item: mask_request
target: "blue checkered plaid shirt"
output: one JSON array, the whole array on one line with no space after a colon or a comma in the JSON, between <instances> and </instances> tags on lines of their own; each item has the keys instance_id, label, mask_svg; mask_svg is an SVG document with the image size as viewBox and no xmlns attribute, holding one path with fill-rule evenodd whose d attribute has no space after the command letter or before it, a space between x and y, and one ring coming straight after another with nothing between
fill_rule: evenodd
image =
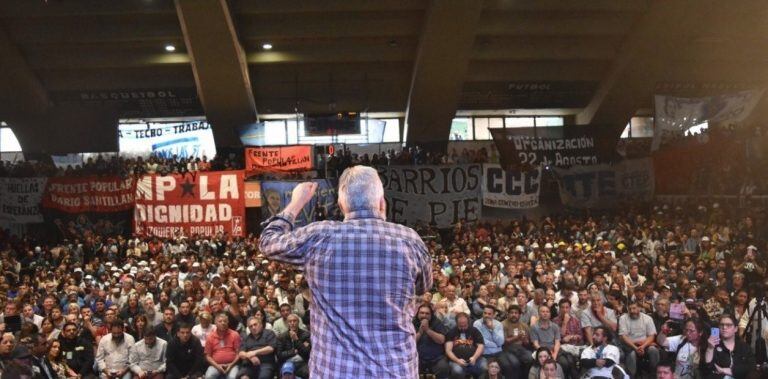
<instances>
[{"instance_id":1,"label":"blue checkered plaid shirt","mask_svg":"<svg viewBox=\"0 0 768 379\"><path fill-rule=\"evenodd\" d=\"M304 271L312 296L310 311L312 349L308 368L313 379L324 378L418 378L418 364L414 327L412 322L420 296L432 286L431 260L425 245L417 233L408 227L388 222L368 210L347 213L344 222L322 221L294 230L291 215L282 213L268 220L260 238L260 249L270 259L291 264Z\"/></svg>"}]
</instances>

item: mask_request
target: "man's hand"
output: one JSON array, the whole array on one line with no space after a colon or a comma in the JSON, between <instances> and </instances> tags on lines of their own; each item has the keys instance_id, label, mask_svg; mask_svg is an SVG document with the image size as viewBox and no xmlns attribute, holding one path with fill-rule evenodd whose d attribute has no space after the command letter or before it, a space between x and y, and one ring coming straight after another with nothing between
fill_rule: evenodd
<instances>
[{"instance_id":1,"label":"man's hand","mask_svg":"<svg viewBox=\"0 0 768 379\"><path fill-rule=\"evenodd\" d=\"M429 320L423 319L422 321L421 319L420 329L421 331L426 332L429 328Z\"/></svg>"},{"instance_id":2,"label":"man's hand","mask_svg":"<svg viewBox=\"0 0 768 379\"><path fill-rule=\"evenodd\" d=\"M606 360L604 359L596 359L596 366L601 368L605 366L606 362Z\"/></svg>"},{"instance_id":3,"label":"man's hand","mask_svg":"<svg viewBox=\"0 0 768 379\"><path fill-rule=\"evenodd\" d=\"M314 195L318 187L318 184L314 182L302 182L293 189L290 203L286 206L285 211L289 212L295 216L308 204Z\"/></svg>"},{"instance_id":4,"label":"man's hand","mask_svg":"<svg viewBox=\"0 0 768 379\"><path fill-rule=\"evenodd\" d=\"M474 356L469 358L468 363L470 365L475 365L475 364L477 360Z\"/></svg>"},{"instance_id":5,"label":"man's hand","mask_svg":"<svg viewBox=\"0 0 768 379\"><path fill-rule=\"evenodd\" d=\"M261 362L260 361L260 360L257 355L256 357L255 355L249 359L251 363L255 366L259 366Z\"/></svg>"},{"instance_id":6,"label":"man's hand","mask_svg":"<svg viewBox=\"0 0 768 379\"><path fill-rule=\"evenodd\" d=\"M298 340L298 336L296 332L294 331L289 331L290 337L292 341L296 341Z\"/></svg>"}]
</instances>

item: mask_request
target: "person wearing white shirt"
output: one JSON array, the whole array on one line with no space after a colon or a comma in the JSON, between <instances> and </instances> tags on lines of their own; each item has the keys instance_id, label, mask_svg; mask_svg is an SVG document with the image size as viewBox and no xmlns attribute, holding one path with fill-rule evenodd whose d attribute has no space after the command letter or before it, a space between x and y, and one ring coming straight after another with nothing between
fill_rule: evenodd
<instances>
[{"instance_id":1,"label":"person wearing white shirt","mask_svg":"<svg viewBox=\"0 0 768 379\"><path fill-rule=\"evenodd\" d=\"M620 358L620 352L619 348L608 343L611 338L611 330L603 326L597 326L593 332L593 345L586 348L582 351L580 362L583 369L587 369L585 377L591 378L595 377L618 378L630 379L629 375L623 370L619 364Z\"/></svg>"},{"instance_id":2,"label":"person wearing white shirt","mask_svg":"<svg viewBox=\"0 0 768 379\"><path fill-rule=\"evenodd\" d=\"M110 333L102 337L98 345L96 356L96 364L101 378L106 379L112 377L127 379L131 379L131 374L129 368L129 355L131 347L135 344L134 338L130 334L124 333L124 321L118 318L110 324Z\"/></svg>"},{"instance_id":3,"label":"person wearing white shirt","mask_svg":"<svg viewBox=\"0 0 768 379\"><path fill-rule=\"evenodd\" d=\"M140 378L155 379L161 379L166 369L166 363L165 365L167 342L164 340L156 337L154 328L147 327L144 333L144 338L131 347L129 357L130 368L132 372Z\"/></svg>"},{"instance_id":4,"label":"person wearing white shirt","mask_svg":"<svg viewBox=\"0 0 768 379\"><path fill-rule=\"evenodd\" d=\"M205 342L208 335L215 332L216 328L212 321L212 316L208 311L204 311L199 314L200 323L194 326L191 330L192 335L196 336L204 348L205 346Z\"/></svg>"},{"instance_id":5,"label":"person wearing white shirt","mask_svg":"<svg viewBox=\"0 0 768 379\"><path fill-rule=\"evenodd\" d=\"M465 300L461 298L456 296L456 289L454 285L449 285L447 289L446 297L440 301L446 303L448 309L448 313L454 315L454 316L460 313L470 314L469 308Z\"/></svg>"}]
</instances>

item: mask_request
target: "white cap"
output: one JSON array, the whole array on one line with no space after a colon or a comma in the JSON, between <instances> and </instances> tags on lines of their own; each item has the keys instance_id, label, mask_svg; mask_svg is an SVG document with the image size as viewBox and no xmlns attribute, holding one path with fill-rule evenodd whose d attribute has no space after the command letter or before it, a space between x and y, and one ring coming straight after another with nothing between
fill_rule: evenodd
<instances>
[{"instance_id":1,"label":"white cap","mask_svg":"<svg viewBox=\"0 0 768 379\"><path fill-rule=\"evenodd\" d=\"M518 252L524 252L524 247L522 245L518 245L515 247L515 251Z\"/></svg>"},{"instance_id":2,"label":"white cap","mask_svg":"<svg viewBox=\"0 0 768 379\"><path fill-rule=\"evenodd\" d=\"M178 265L174 263L175 264L173 264L169 267L172 269L178 268Z\"/></svg>"},{"instance_id":3,"label":"white cap","mask_svg":"<svg viewBox=\"0 0 768 379\"><path fill-rule=\"evenodd\" d=\"M192 265L192 267L200 267L200 263L198 262L194 262Z\"/></svg>"},{"instance_id":4,"label":"white cap","mask_svg":"<svg viewBox=\"0 0 768 379\"><path fill-rule=\"evenodd\" d=\"M491 251L491 247L487 246L483 246L485 247L482 247L481 251L485 252L489 252Z\"/></svg>"},{"instance_id":5,"label":"white cap","mask_svg":"<svg viewBox=\"0 0 768 379\"><path fill-rule=\"evenodd\" d=\"M749 245L747 248L747 250L751 250L756 251L758 250L756 246L752 245Z\"/></svg>"},{"instance_id":6,"label":"white cap","mask_svg":"<svg viewBox=\"0 0 768 379\"><path fill-rule=\"evenodd\" d=\"M531 244L531 247L534 248L539 248L539 244L536 242L535 242Z\"/></svg>"},{"instance_id":7,"label":"white cap","mask_svg":"<svg viewBox=\"0 0 768 379\"><path fill-rule=\"evenodd\" d=\"M123 266L123 270L127 270L126 271L130 269L131 267L131 265L130 264L126 264Z\"/></svg>"},{"instance_id":8,"label":"white cap","mask_svg":"<svg viewBox=\"0 0 768 379\"><path fill-rule=\"evenodd\" d=\"M83 270L80 268L78 267L74 269L74 272L78 272L83 273Z\"/></svg>"},{"instance_id":9,"label":"white cap","mask_svg":"<svg viewBox=\"0 0 768 379\"><path fill-rule=\"evenodd\" d=\"M701 239L702 242L709 242L710 240L711 239L707 236L703 236Z\"/></svg>"},{"instance_id":10,"label":"white cap","mask_svg":"<svg viewBox=\"0 0 768 379\"><path fill-rule=\"evenodd\" d=\"M185 258L182 258L180 261L180 263L186 263L189 261Z\"/></svg>"},{"instance_id":11,"label":"white cap","mask_svg":"<svg viewBox=\"0 0 768 379\"><path fill-rule=\"evenodd\" d=\"M553 248L553 245L552 244L548 242L548 243L545 244L545 248L549 248L549 249Z\"/></svg>"},{"instance_id":12,"label":"white cap","mask_svg":"<svg viewBox=\"0 0 768 379\"><path fill-rule=\"evenodd\" d=\"M255 266L251 265L252 266L248 266L247 270L250 271L255 271L256 267L255 269Z\"/></svg>"}]
</instances>

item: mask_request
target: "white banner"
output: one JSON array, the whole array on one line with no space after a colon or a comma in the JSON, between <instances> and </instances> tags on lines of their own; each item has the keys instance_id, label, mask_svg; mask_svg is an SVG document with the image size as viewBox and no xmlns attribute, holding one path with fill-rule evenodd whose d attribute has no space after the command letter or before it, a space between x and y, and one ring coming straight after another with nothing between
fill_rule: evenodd
<instances>
[{"instance_id":1,"label":"white banner","mask_svg":"<svg viewBox=\"0 0 768 379\"><path fill-rule=\"evenodd\" d=\"M382 166L377 168L384 188L387 205L388 221L410 225L419 223L424 224L433 224L439 227L448 227L459 222L474 222L480 219L482 206L480 201L482 174L482 167L478 164L441 166Z\"/></svg>"},{"instance_id":2,"label":"white banner","mask_svg":"<svg viewBox=\"0 0 768 379\"><path fill-rule=\"evenodd\" d=\"M706 122L715 123L735 123L744 121L751 113L763 95L764 90L744 90L736 93L697 98L688 98L660 95L655 95L655 129L652 149L656 150L667 140L684 134L684 132L693 126Z\"/></svg>"},{"instance_id":3,"label":"white banner","mask_svg":"<svg viewBox=\"0 0 768 379\"><path fill-rule=\"evenodd\" d=\"M564 205L576 208L601 208L615 206L618 202L633 201L646 201L652 199L655 185L652 160L648 158L633 160L626 160L614 165L581 166L568 169L555 169L558 179L559 190L561 199Z\"/></svg>"},{"instance_id":4,"label":"white banner","mask_svg":"<svg viewBox=\"0 0 768 379\"><path fill-rule=\"evenodd\" d=\"M34 177L32 178L0 178L0 220L12 223L24 224L29 223L38 223L43 222L43 218L40 212L40 206L47 179Z\"/></svg>"},{"instance_id":5,"label":"white banner","mask_svg":"<svg viewBox=\"0 0 768 379\"><path fill-rule=\"evenodd\" d=\"M482 194L483 205L490 207L512 209L528 209L538 207L539 203L540 183L542 171L541 166L526 172L514 171L510 170L506 171L497 164L483 164L483 171Z\"/></svg>"},{"instance_id":6,"label":"white banner","mask_svg":"<svg viewBox=\"0 0 768 379\"><path fill-rule=\"evenodd\" d=\"M216 154L216 149L211 125L204 121L196 121L192 122L147 123L135 124L119 124L119 147L121 154L146 156L152 154L162 157L171 157L175 155L181 158L201 158L205 155L208 159L212 159Z\"/></svg>"}]
</instances>

